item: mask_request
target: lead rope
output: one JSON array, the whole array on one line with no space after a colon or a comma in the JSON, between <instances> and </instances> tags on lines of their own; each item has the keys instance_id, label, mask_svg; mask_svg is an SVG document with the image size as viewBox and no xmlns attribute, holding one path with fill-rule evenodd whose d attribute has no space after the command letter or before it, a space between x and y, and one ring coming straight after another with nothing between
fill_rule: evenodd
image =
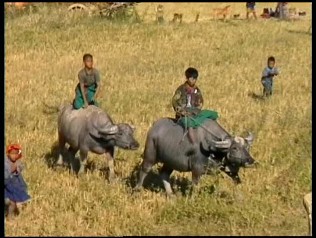
<instances>
[{"instance_id":1,"label":"lead rope","mask_svg":"<svg viewBox=\"0 0 316 238\"><path fill-rule=\"evenodd\" d=\"M209 130L205 127L199 122L197 120L190 116L186 116L188 117L199 125L199 127L203 128L203 129L209 133L217 138L219 138L215 135Z\"/></svg>"},{"instance_id":2,"label":"lead rope","mask_svg":"<svg viewBox=\"0 0 316 238\"><path fill-rule=\"evenodd\" d=\"M185 115L184 114L185 121L185 125L183 137L182 136L181 142L183 142L186 135L187 135L188 131L187 122L188 122L188 118L187 117L189 116Z\"/></svg>"},{"instance_id":3,"label":"lead rope","mask_svg":"<svg viewBox=\"0 0 316 238\"><path fill-rule=\"evenodd\" d=\"M215 135L209 130L205 127L199 122L191 116L185 115L184 114L185 122L185 129L184 127L185 131L184 134L181 140L181 142L183 141L185 137L188 132L188 124L187 126L188 118L189 118L195 122L202 128L209 133L217 138L219 138Z\"/></svg>"}]
</instances>

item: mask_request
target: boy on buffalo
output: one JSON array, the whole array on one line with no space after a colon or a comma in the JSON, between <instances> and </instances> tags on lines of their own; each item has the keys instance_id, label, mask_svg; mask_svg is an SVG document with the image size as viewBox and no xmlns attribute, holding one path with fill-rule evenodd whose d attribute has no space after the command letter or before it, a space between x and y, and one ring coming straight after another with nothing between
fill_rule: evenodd
<instances>
[{"instance_id":1,"label":"boy on buffalo","mask_svg":"<svg viewBox=\"0 0 316 238\"><path fill-rule=\"evenodd\" d=\"M176 113L176 119L179 119L183 114L184 113L197 114L201 109L203 105L203 98L201 90L197 87L196 83L198 76L198 71L194 68L189 67L185 72L185 75L186 79L185 83L179 86L176 90L172 99L172 106Z\"/></svg>"},{"instance_id":2,"label":"boy on buffalo","mask_svg":"<svg viewBox=\"0 0 316 238\"><path fill-rule=\"evenodd\" d=\"M96 99L98 95L100 87L100 75L98 70L93 67L93 56L90 54L85 54L83 57L84 68L80 70L78 74L79 82L76 87L75 92L75 98L73 103L73 107L76 109L85 108L89 105L94 105L98 106Z\"/></svg>"},{"instance_id":3,"label":"boy on buffalo","mask_svg":"<svg viewBox=\"0 0 316 238\"><path fill-rule=\"evenodd\" d=\"M172 98L172 106L176 113L176 118L178 122L188 129L189 138L193 145L195 140L194 129L202 125L203 121L209 118L212 119L217 119L218 117L217 112L208 110L202 110L203 102L204 102L201 90L197 87L196 82L198 78L199 74L197 69L190 67L185 71L186 82L178 87L175 92Z\"/></svg>"}]
</instances>

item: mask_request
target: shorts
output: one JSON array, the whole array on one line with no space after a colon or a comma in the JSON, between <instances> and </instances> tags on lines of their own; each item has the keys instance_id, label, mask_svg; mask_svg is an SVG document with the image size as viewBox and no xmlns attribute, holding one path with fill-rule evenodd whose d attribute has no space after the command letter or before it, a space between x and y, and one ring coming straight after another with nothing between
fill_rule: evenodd
<instances>
[{"instance_id":1,"label":"shorts","mask_svg":"<svg viewBox=\"0 0 316 238\"><path fill-rule=\"evenodd\" d=\"M255 11L255 7L247 7L247 12L254 12Z\"/></svg>"}]
</instances>

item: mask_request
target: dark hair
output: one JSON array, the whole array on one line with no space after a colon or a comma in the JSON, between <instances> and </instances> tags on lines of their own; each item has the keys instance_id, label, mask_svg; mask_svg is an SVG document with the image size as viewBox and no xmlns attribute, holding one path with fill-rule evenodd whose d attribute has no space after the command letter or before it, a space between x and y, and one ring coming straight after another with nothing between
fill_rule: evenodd
<instances>
[{"instance_id":1,"label":"dark hair","mask_svg":"<svg viewBox=\"0 0 316 238\"><path fill-rule=\"evenodd\" d=\"M190 67L185 71L185 75L187 79L191 77L196 78L198 77L198 73L197 69Z\"/></svg>"},{"instance_id":2,"label":"dark hair","mask_svg":"<svg viewBox=\"0 0 316 238\"><path fill-rule=\"evenodd\" d=\"M85 61L89 58L93 59L93 56L91 54L87 53L85 55L84 53L83 60L84 61Z\"/></svg>"},{"instance_id":3,"label":"dark hair","mask_svg":"<svg viewBox=\"0 0 316 238\"><path fill-rule=\"evenodd\" d=\"M275 58L272 56L271 55L268 59L268 62L272 62L270 61L275 62Z\"/></svg>"}]
</instances>

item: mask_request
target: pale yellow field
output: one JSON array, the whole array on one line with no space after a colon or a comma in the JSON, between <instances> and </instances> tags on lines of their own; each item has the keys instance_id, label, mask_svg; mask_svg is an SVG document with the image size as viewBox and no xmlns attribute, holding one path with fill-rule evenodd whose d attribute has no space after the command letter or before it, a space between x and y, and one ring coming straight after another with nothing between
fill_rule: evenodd
<instances>
[{"instance_id":1,"label":"pale yellow field","mask_svg":"<svg viewBox=\"0 0 316 238\"><path fill-rule=\"evenodd\" d=\"M311 34L307 31L311 25L311 3L289 3L307 13L307 16L295 22L257 19L259 21L229 20L225 22L212 20L212 8L221 6L225 3L164 3L167 23L158 26L154 21L156 3L140 3L137 7L139 15L145 21L139 24L131 23L110 22L97 16L77 15L70 16L67 12L67 4L40 4L36 13L6 17L5 30L5 139L6 143L17 142L22 144L26 169L24 173L32 200L19 216L5 225L6 236L68 236L171 235L305 235L308 231L307 215L302 204L303 195L311 190L311 82ZM174 115L171 105L171 98L177 86L184 82L184 70L190 66L196 67L200 73L198 84L205 98L205 107L219 112L221 125L234 135L245 135L246 131L252 131L256 138L251 153L260 164L259 168L242 170L240 174L243 183L237 188L227 176L219 177L206 176L200 181L202 192L191 199L180 193L192 179L189 173L173 173L172 178L177 197L174 201L167 200L156 173L157 166L145 189L138 194L132 196L129 191L136 180L137 167L141 161L147 131L154 121L161 117ZM100 70L103 84L100 101L101 107L109 113L115 122L126 122L137 126L136 137L142 146L136 151L116 150L116 171L120 181L110 185L101 171L107 166L101 155L89 154L89 167L94 168L78 179L66 169L53 169L48 165L52 162L51 149L57 138L57 114L47 114L45 104L56 106L73 100L78 71L82 68L82 55L88 52L94 55L96 68ZM262 101L253 99L249 94L262 94L262 87L260 81L261 73L270 54L274 56L281 73L275 81L274 94L270 100ZM245 3L231 3L234 12L245 19ZM175 12L183 13L184 21L181 25L169 23ZM258 16L265 6L274 8L275 3L257 3ZM197 12L200 12L200 22L193 23ZM210 188L215 183L218 192L212 193Z\"/></svg>"}]
</instances>

